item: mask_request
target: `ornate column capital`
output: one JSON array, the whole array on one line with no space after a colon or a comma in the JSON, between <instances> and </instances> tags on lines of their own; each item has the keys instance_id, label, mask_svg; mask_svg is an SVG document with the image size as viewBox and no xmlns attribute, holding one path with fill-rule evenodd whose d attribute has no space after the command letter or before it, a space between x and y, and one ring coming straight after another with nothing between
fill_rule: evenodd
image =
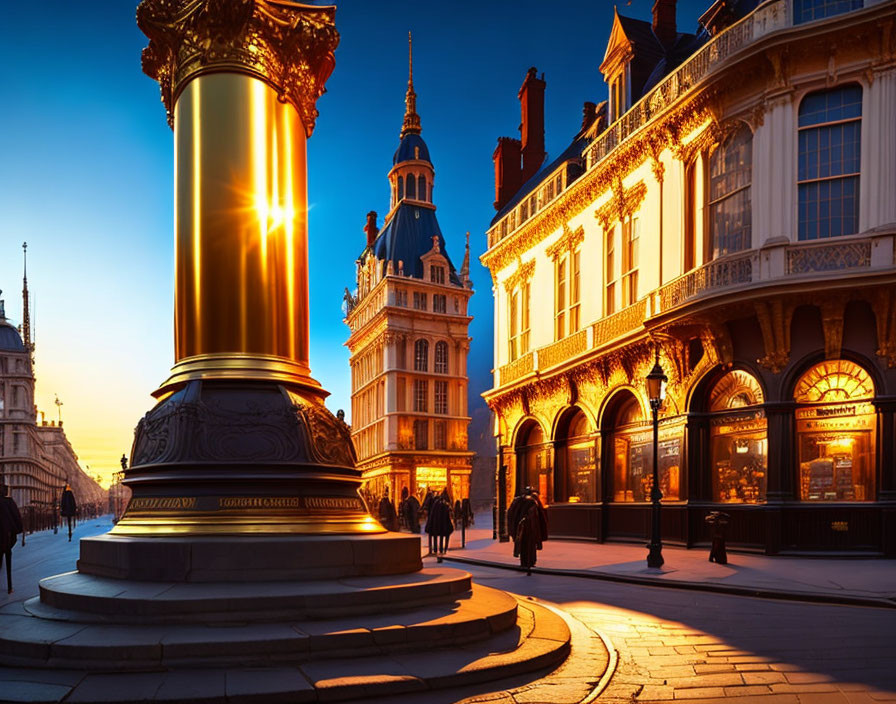
<instances>
[{"instance_id":1,"label":"ornate column capital","mask_svg":"<svg viewBox=\"0 0 896 704\"><path fill-rule=\"evenodd\" d=\"M266 82L276 91L280 100L294 106L301 117L307 136L311 135L318 112L315 106L335 65L334 52L340 38L334 24L335 7L319 7L283 0L142 0L137 9L137 24L150 41L142 53L142 67L146 74L159 82L169 124L173 126L174 105L181 91L190 80L202 74L216 72L232 72L249 74Z\"/></svg>"}]
</instances>

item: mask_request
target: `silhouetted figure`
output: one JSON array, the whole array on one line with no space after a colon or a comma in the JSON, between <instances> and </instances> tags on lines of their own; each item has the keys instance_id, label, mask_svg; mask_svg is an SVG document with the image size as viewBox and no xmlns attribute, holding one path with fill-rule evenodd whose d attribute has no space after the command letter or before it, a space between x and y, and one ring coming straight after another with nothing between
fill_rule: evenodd
<instances>
[{"instance_id":1,"label":"silhouetted figure","mask_svg":"<svg viewBox=\"0 0 896 704\"><path fill-rule=\"evenodd\" d=\"M396 510L388 495L388 488L379 502L379 507L378 512L380 521L387 530L394 531L398 530Z\"/></svg>"},{"instance_id":2,"label":"silhouetted figure","mask_svg":"<svg viewBox=\"0 0 896 704\"><path fill-rule=\"evenodd\" d=\"M537 551L542 549L543 543L548 537L548 530L546 513L537 495L531 487L526 487L523 494L515 498L508 509L508 531L514 542L514 557L519 557L521 566L527 570L527 575L531 575L531 568L536 564L537 556Z\"/></svg>"},{"instance_id":3,"label":"silhouetted figure","mask_svg":"<svg viewBox=\"0 0 896 704\"><path fill-rule=\"evenodd\" d=\"M73 524L77 515L77 505L71 487L67 484L62 494L60 502L60 514L67 519L68 531L68 541L71 542L72 536Z\"/></svg>"},{"instance_id":4,"label":"silhouetted figure","mask_svg":"<svg viewBox=\"0 0 896 704\"><path fill-rule=\"evenodd\" d=\"M454 529L452 511L447 490L433 499L425 529L430 537L430 553L443 554L447 551L450 536Z\"/></svg>"},{"instance_id":5,"label":"silhouetted figure","mask_svg":"<svg viewBox=\"0 0 896 704\"><path fill-rule=\"evenodd\" d=\"M405 525L411 533L420 534L420 512L421 508L420 503L416 496L409 493L408 488L404 487L402 493L403 498L400 507L400 515Z\"/></svg>"},{"instance_id":6,"label":"silhouetted figure","mask_svg":"<svg viewBox=\"0 0 896 704\"><path fill-rule=\"evenodd\" d=\"M472 510L471 503L469 498L464 498L462 501L462 514L464 518L465 524L468 527L474 524L474 514Z\"/></svg>"},{"instance_id":7,"label":"silhouetted figure","mask_svg":"<svg viewBox=\"0 0 896 704\"><path fill-rule=\"evenodd\" d=\"M11 566L12 549L16 542L16 536L23 531L22 520L16 503L8 494L8 488L4 485L0 485L0 562L5 558L8 590L8 595L13 593Z\"/></svg>"}]
</instances>

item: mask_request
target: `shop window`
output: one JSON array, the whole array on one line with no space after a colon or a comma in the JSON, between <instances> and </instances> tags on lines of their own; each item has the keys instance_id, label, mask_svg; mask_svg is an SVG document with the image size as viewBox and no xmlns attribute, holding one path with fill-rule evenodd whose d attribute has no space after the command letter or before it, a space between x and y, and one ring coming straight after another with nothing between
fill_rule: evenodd
<instances>
[{"instance_id":1,"label":"shop window","mask_svg":"<svg viewBox=\"0 0 896 704\"><path fill-rule=\"evenodd\" d=\"M767 423L763 409L764 397L758 381L750 374L742 370L733 370L721 378L710 391L709 410L713 414L710 421L710 451L712 467L713 500L722 503L758 503L766 501L767 469Z\"/></svg>"},{"instance_id":2,"label":"shop window","mask_svg":"<svg viewBox=\"0 0 896 704\"><path fill-rule=\"evenodd\" d=\"M434 369L435 373L448 374L448 344L444 341L436 342L434 360Z\"/></svg>"},{"instance_id":3,"label":"shop window","mask_svg":"<svg viewBox=\"0 0 896 704\"><path fill-rule=\"evenodd\" d=\"M798 24L828 17L858 9L863 8L863 0L794 0L794 24Z\"/></svg>"},{"instance_id":4,"label":"shop window","mask_svg":"<svg viewBox=\"0 0 896 704\"><path fill-rule=\"evenodd\" d=\"M570 421L565 452L565 495L568 503L594 503L597 497L596 492L597 481L596 476L595 447L595 439L590 435L587 418L583 412L579 411Z\"/></svg>"},{"instance_id":5,"label":"shop window","mask_svg":"<svg viewBox=\"0 0 896 704\"><path fill-rule=\"evenodd\" d=\"M428 341L424 339L420 339L415 342L415 350L414 367L415 371L428 371Z\"/></svg>"},{"instance_id":6,"label":"shop window","mask_svg":"<svg viewBox=\"0 0 896 704\"><path fill-rule=\"evenodd\" d=\"M798 167L798 240L812 240L852 234L858 231L861 130L862 88L856 84L830 90L811 93L804 98L799 106L798 131L799 154Z\"/></svg>"},{"instance_id":7,"label":"shop window","mask_svg":"<svg viewBox=\"0 0 896 704\"><path fill-rule=\"evenodd\" d=\"M536 424L531 427L521 445L518 445L518 463L521 471L520 480L523 486L530 486L537 491L544 504L553 503L552 459L551 454L551 444L546 442L540 425Z\"/></svg>"},{"instance_id":8,"label":"shop window","mask_svg":"<svg viewBox=\"0 0 896 704\"><path fill-rule=\"evenodd\" d=\"M644 419L640 403L632 396L618 410L612 435L613 469L613 497L616 502L649 502L653 479L653 433L652 424ZM664 501L680 499L680 462L683 427L680 423L660 423L658 445L659 450L658 467L660 486Z\"/></svg>"},{"instance_id":9,"label":"shop window","mask_svg":"<svg viewBox=\"0 0 896 704\"><path fill-rule=\"evenodd\" d=\"M874 396L874 386L867 372L858 365L848 360L828 360L813 366L797 381L793 399L799 404L796 413L796 427L799 458L799 494L802 501L866 501L874 499L874 482L876 413L871 401Z\"/></svg>"},{"instance_id":10,"label":"shop window","mask_svg":"<svg viewBox=\"0 0 896 704\"><path fill-rule=\"evenodd\" d=\"M711 244L713 258L748 249L751 243L751 182L752 160L752 131L745 125L727 137L709 158L709 184Z\"/></svg>"}]
</instances>

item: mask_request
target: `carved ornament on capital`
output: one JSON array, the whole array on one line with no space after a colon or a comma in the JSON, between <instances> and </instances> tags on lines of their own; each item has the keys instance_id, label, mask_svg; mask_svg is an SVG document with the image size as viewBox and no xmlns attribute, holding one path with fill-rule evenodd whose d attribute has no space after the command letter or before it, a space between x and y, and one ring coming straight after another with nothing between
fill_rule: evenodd
<instances>
[{"instance_id":1,"label":"carved ornament on capital","mask_svg":"<svg viewBox=\"0 0 896 704\"><path fill-rule=\"evenodd\" d=\"M143 0L137 8L137 24L150 41L142 54L142 65L145 73L159 82L169 124L173 126L174 105L181 91L190 80L202 74L216 72L244 73L265 81L276 91L280 100L294 106L301 116L307 137L311 135L318 112L315 106L335 65L334 52L340 38L334 24L335 7L315 6L280 0Z\"/></svg>"}]
</instances>

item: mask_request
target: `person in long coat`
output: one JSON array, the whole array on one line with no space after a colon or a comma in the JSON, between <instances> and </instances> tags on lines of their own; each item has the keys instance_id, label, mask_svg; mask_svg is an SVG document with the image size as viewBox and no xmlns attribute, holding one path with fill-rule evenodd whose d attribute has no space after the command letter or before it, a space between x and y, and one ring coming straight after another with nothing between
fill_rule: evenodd
<instances>
[{"instance_id":1,"label":"person in long coat","mask_svg":"<svg viewBox=\"0 0 896 704\"><path fill-rule=\"evenodd\" d=\"M508 510L508 532L514 542L514 557L520 557L521 567L527 570L527 575L531 575L531 568L536 564L537 556L537 551L542 549L543 543L548 537L548 530L546 513L537 495L531 487L525 487L523 494L515 497Z\"/></svg>"},{"instance_id":2,"label":"person in long coat","mask_svg":"<svg viewBox=\"0 0 896 704\"><path fill-rule=\"evenodd\" d=\"M406 527L413 533L420 534L420 504L416 496L409 493L406 486L403 490L404 498L401 505L401 513Z\"/></svg>"},{"instance_id":3,"label":"person in long coat","mask_svg":"<svg viewBox=\"0 0 896 704\"><path fill-rule=\"evenodd\" d=\"M386 489L379 503L378 512L380 521L387 530L394 531L398 530L396 510L388 494L388 489Z\"/></svg>"},{"instance_id":4,"label":"person in long coat","mask_svg":"<svg viewBox=\"0 0 896 704\"><path fill-rule=\"evenodd\" d=\"M434 498L425 529L430 537L430 553L444 554L447 550L450 536L454 529L452 511L449 499L446 491Z\"/></svg>"},{"instance_id":5,"label":"person in long coat","mask_svg":"<svg viewBox=\"0 0 896 704\"><path fill-rule=\"evenodd\" d=\"M22 520L16 503L8 494L8 488L4 485L0 485L0 562L5 558L8 590L8 594L13 594L11 561L12 549L16 542L17 535L23 532Z\"/></svg>"},{"instance_id":6,"label":"person in long coat","mask_svg":"<svg viewBox=\"0 0 896 704\"><path fill-rule=\"evenodd\" d=\"M68 541L71 543L73 526L77 512L77 505L72 491L70 485L66 484L64 491L63 491L60 503L60 514L67 519L68 529Z\"/></svg>"}]
</instances>

